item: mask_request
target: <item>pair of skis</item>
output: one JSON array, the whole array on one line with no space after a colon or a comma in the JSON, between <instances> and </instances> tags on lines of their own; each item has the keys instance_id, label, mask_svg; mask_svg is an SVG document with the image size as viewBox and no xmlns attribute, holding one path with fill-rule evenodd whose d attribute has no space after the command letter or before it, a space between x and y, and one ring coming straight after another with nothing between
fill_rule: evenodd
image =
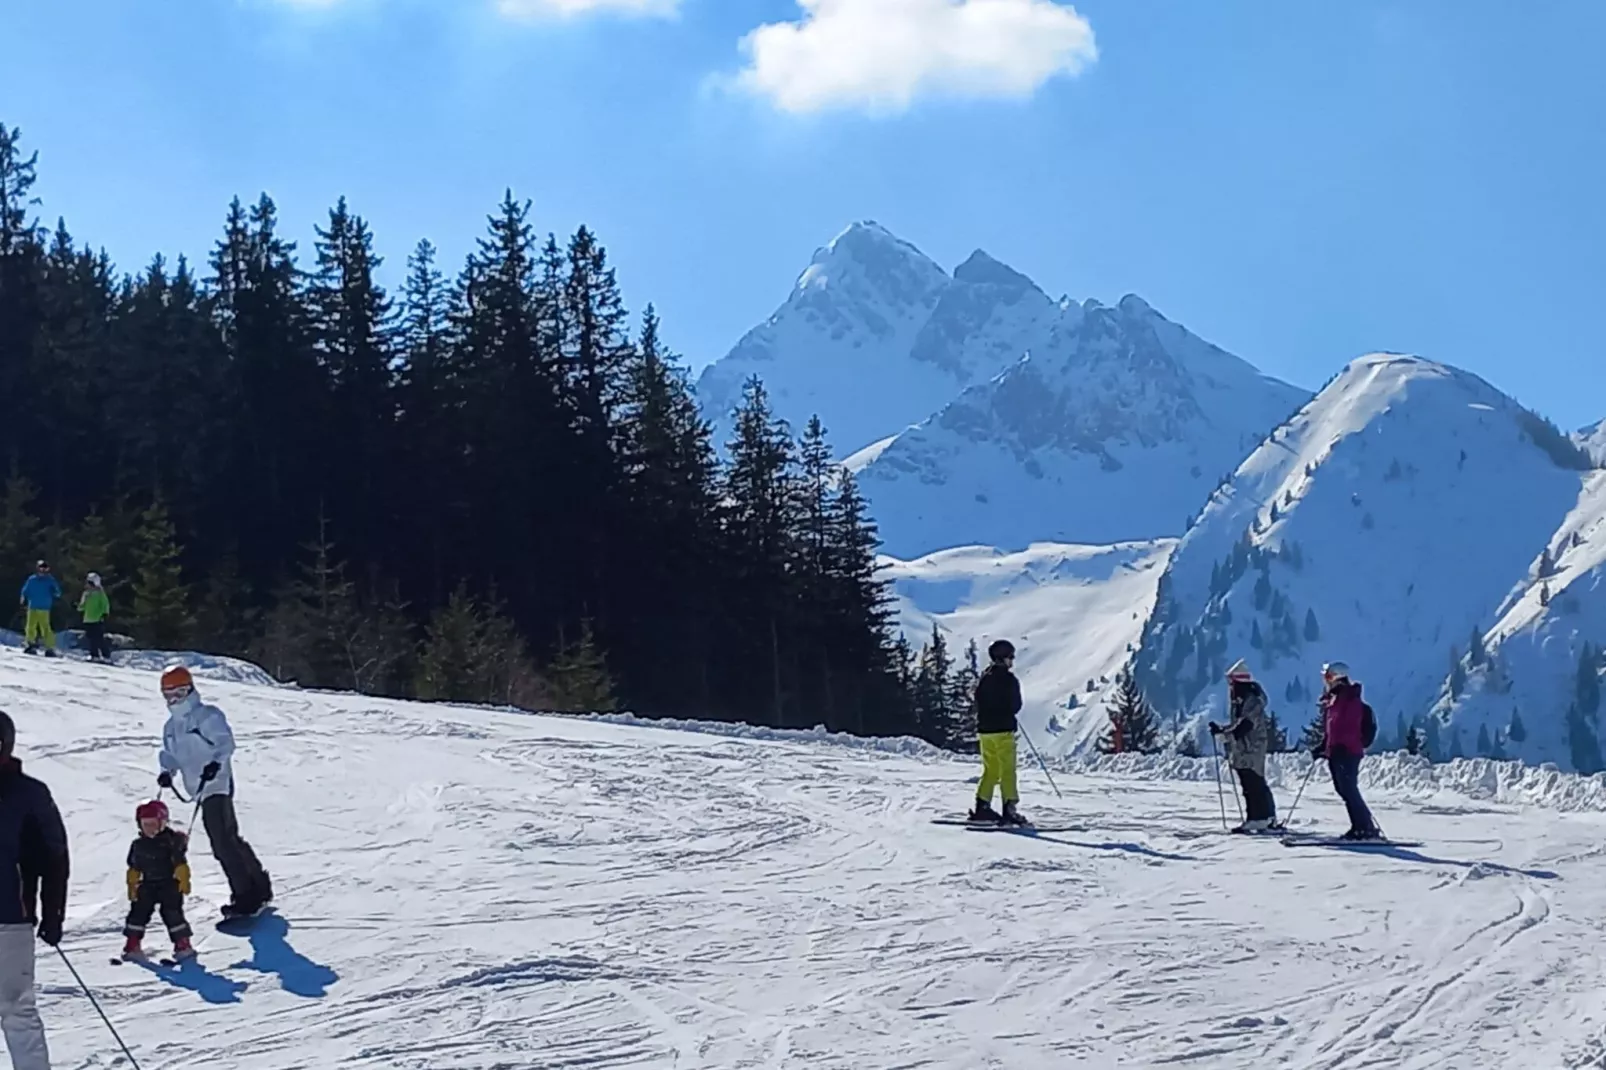
<instances>
[{"instance_id":1,"label":"pair of skis","mask_svg":"<svg viewBox=\"0 0 1606 1070\"><path fill-rule=\"evenodd\" d=\"M254 921L274 912L274 908L270 903L250 914L226 914L215 924L218 930L227 934L242 934L247 932ZM185 964L198 961L198 953L193 952L181 958L173 957L152 958L145 955L135 957L113 956L110 961L112 965L131 963L171 970L182 968Z\"/></svg>"},{"instance_id":2,"label":"pair of skis","mask_svg":"<svg viewBox=\"0 0 1606 1070\"><path fill-rule=\"evenodd\" d=\"M1294 832L1279 824L1263 830L1231 829L1230 834L1257 837L1277 837L1282 845L1290 847L1308 846L1354 848L1375 848L1379 847L1412 848L1424 846L1421 841L1386 839L1357 840L1311 832ZM1088 831L1087 826L1052 820L1042 823L1012 824L990 820L977 821L963 816L933 818L933 824L965 828L972 831L1014 832L1020 834L1081 832Z\"/></svg>"}]
</instances>

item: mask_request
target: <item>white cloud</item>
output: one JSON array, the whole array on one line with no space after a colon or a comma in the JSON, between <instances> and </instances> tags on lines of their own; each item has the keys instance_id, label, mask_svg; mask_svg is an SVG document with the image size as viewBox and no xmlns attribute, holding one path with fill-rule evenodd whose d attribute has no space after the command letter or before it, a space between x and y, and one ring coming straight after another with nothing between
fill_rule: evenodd
<instances>
[{"instance_id":1,"label":"white cloud","mask_svg":"<svg viewBox=\"0 0 1606 1070\"><path fill-rule=\"evenodd\" d=\"M496 8L503 15L520 19L551 17L565 18L604 13L643 17L671 17L677 14L680 0L496 0Z\"/></svg>"},{"instance_id":2,"label":"white cloud","mask_svg":"<svg viewBox=\"0 0 1606 1070\"><path fill-rule=\"evenodd\" d=\"M903 111L919 96L1022 99L1030 96L1052 77L1076 74L1098 57L1091 25L1071 6L1046 0L798 0L802 17L797 21L761 25L740 41L749 64L736 77L737 84L788 112L801 113L840 108L858 108L881 113Z\"/></svg>"}]
</instances>

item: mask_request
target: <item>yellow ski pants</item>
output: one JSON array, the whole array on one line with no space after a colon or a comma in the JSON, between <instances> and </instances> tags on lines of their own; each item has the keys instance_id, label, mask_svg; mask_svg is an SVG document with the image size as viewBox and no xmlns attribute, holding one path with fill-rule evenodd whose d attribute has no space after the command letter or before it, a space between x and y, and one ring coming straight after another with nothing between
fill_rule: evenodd
<instances>
[{"instance_id":1,"label":"yellow ski pants","mask_svg":"<svg viewBox=\"0 0 1606 1070\"><path fill-rule=\"evenodd\" d=\"M51 624L51 614L49 610L39 610L27 609L25 628L25 643L29 646L37 645L42 641L46 649L54 649L56 645L56 637Z\"/></svg>"},{"instance_id":2,"label":"yellow ski pants","mask_svg":"<svg viewBox=\"0 0 1606 1070\"><path fill-rule=\"evenodd\" d=\"M1008 803L1019 801L1016 776L1016 745L1014 732L982 733L978 737L983 766L983 773L977 789L977 798L990 803L995 787L1001 786L1003 802Z\"/></svg>"}]
</instances>

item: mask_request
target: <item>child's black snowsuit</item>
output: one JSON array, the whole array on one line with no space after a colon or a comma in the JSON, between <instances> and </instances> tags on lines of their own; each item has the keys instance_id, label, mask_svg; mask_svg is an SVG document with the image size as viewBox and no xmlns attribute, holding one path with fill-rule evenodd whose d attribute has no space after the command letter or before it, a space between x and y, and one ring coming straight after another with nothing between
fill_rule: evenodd
<instances>
[{"instance_id":1,"label":"child's black snowsuit","mask_svg":"<svg viewBox=\"0 0 1606 1070\"><path fill-rule=\"evenodd\" d=\"M159 909L163 922L174 942L191 937L191 929L184 915L183 902L190 889L190 874L187 862L187 836L170 828L165 828L153 837L139 836L133 841L128 858L128 893L131 904L124 933L128 937L142 937L153 914Z\"/></svg>"}]
</instances>

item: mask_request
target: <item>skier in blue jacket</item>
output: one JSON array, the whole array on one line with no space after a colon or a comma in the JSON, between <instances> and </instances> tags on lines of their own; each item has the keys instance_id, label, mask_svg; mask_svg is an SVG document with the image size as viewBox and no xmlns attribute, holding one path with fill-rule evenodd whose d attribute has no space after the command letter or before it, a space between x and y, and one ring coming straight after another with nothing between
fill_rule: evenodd
<instances>
[{"instance_id":1,"label":"skier in blue jacket","mask_svg":"<svg viewBox=\"0 0 1606 1070\"><path fill-rule=\"evenodd\" d=\"M51 624L51 612L63 593L59 583L52 574L48 562L40 560L33 575L26 580L21 589L21 603L26 609L25 640L25 653L37 654L42 640L47 657L56 657L56 637Z\"/></svg>"}]
</instances>

